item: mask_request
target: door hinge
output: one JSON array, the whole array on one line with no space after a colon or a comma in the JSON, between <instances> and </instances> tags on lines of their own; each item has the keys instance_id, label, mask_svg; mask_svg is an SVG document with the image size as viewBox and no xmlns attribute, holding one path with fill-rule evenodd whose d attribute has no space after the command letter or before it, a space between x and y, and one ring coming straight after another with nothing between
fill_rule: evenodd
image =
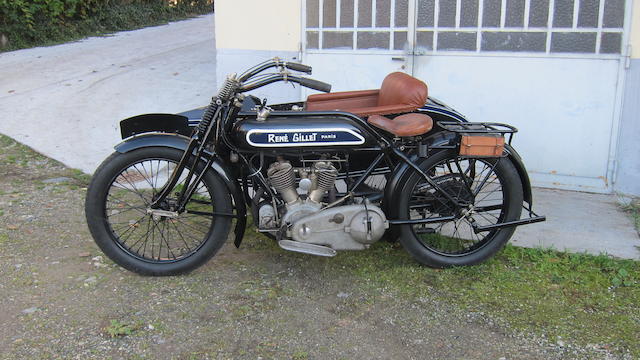
<instances>
[{"instance_id":1,"label":"door hinge","mask_svg":"<svg viewBox=\"0 0 640 360\"><path fill-rule=\"evenodd\" d=\"M628 44L626 48L626 51L624 56L625 60L624 65L625 69L629 69L630 67L632 51L632 45L630 44Z\"/></svg>"}]
</instances>

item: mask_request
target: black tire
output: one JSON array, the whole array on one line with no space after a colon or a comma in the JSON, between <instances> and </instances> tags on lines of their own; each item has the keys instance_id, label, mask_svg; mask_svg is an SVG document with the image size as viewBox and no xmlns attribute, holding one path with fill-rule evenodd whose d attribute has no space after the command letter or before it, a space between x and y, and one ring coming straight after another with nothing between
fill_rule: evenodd
<instances>
[{"instance_id":1,"label":"black tire","mask_svg":"<svg viewBox=\"0 0 640 360\"><path fill-rule=\"evenodd\" d=\"M105 255L124 268L142 275L163 276L187 273L202 265L215 255L227 239L232 221L230 217L203 215L210 212L231 213L233 209L231 196L225 184L213 170L207 171L187 208L202 214L186 212L174 218L147 214L146 209L153 196L166 182L171 167L178 163L183 153L179 150L165 147L147 147L124 153L114 153L104 161L96 171L88 188L85 206L86 219L93 238ZM144 249L138 244L145 236ZM204 163L198 163L198 171L204 167ZM151 256L146 248L151 246ZM156 258L155 246L159 246Z\"/></svg>"},{"instance_id":2,"label":"black tire","mask_svg":"<svg viewBox=\"0 0 640 360\"><path fill-rule=\"evenodd\" d=\"M523 201L523 189L517 170L508 158L472 159L459 157L456 150L447 150L434 154L421 163L420 167L454 198L470 201L478 212L465 217L454 211L450 201L435 192L433 188L415 171L409 176L399 200L399 218L426 218L456 215L456 220L451 222L414 225L401 225L399 239L404 248L419 262L430 267L440 268L478 264L488 259L500 250L508 241L515 231L515 227L506 228L475 234L471 226L473 221L478 225L487 225L520 219ZM477 169L480 163L488 169L478 174ZM465 178L470 186L465 186Z\"/></svg>"}]
</instances>

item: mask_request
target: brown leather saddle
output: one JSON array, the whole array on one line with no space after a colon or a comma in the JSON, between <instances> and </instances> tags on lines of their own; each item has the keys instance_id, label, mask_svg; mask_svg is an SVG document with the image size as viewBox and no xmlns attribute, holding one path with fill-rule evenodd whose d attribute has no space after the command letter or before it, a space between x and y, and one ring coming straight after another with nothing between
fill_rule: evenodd
<instances>
[{"instance_id":1,"label":"brown leather saddle","mask_svg":"<svg viewBox=\"0 0 640 360\"><path fill-rule=\"evenodd\" d=\"M425 114L411 113L425 104L428 94L428 89L426 84L418 79L401 72L395 72L386 76L380 89L342 92L323 94L316 94L308 96L306 104L306 110L313 111L343 111L352 113L363 118L367 118L367 122L381 129L400 137L421 135L431 130L433 126L433 119ZM384 115L404 114L391 118Z\"/></svg>"}]
</instances>

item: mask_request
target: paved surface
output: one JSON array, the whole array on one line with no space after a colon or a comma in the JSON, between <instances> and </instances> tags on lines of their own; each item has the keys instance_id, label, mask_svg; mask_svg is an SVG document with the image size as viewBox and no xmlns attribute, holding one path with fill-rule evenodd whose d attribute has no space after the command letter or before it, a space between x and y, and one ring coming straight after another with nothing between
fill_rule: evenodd
<instances>
[{"instance_id":1,"label":"paved surface","mask_svg":"<svg viewBox=\"0 0 640 360\"><path fill-rule=\"evenodd\" d=\"M91 172L113 149L113 145L119 141L118 122L125 117L149 112L178 112L205 105L215 90L215 55L213 19L211 15L199 18L141 30L120 33L110 37L89 39L79 42L44 48L38 48L0 54L0 111L2 115L0 131L69 166ZM537 189L534 192L535 210L548 216L548 222L520 227L514 238L514 244L532 247L540 246L580 252L601 253L605 252L618 257L640 259L640 240L629 218L616 207L615 196Z\"/></svg>"},{"instance_id":2,"label":"paved surface","mask_svg":"<svg viewBox=\"0 0 640 360\"><path fill-rule=\"evenodd\" d=\"M106 156L113 151L113 145L120 141L118 123L121 119L142 113L163 112L179 112L207 104L215 90L215 52L213 14L195 19L135 31L123 32L108 37L96 38L50 47L35 48L0 54L0 133L4 133L44 154L52 157L71 167L91 173Z\"/></svg>"},{"instance_id":3,"label":"paved surface","mask_svg":"<svg viewBox=\"0 0 640 360\"><path fill-rule=\"evenodd\" d=\"M528 247L552 247L559 250L567 250L573 252L586 252L594 254L605 253L621 258L640 259L640 238L629 216L620 210L615 195L595 194L558 190L534 188L534 210L538 213L548 216L546 222L522 226L518 228L512 240L513 244Z\"/></svg>"}]
</instances>

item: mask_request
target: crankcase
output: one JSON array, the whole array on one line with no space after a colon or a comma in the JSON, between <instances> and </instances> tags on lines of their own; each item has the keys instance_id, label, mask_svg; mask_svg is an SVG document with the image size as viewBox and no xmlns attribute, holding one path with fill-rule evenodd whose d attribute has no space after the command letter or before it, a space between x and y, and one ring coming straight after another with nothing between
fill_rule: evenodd
<instances>
[{"instance_id":1,"label":"crankcase","mask_svg":"<svg viewBox=\"0 0 640 360\"><path fill-rule=\"evenodd\" d=\"M292 239L301 242L327 246L337 250L364 250L371 244L379 240L389 226L384 213L381 209L374 205L368 205L350 205L334 207L302 218L295 222L291 228L289 234Z\"/></svg>"}]
</instances>

